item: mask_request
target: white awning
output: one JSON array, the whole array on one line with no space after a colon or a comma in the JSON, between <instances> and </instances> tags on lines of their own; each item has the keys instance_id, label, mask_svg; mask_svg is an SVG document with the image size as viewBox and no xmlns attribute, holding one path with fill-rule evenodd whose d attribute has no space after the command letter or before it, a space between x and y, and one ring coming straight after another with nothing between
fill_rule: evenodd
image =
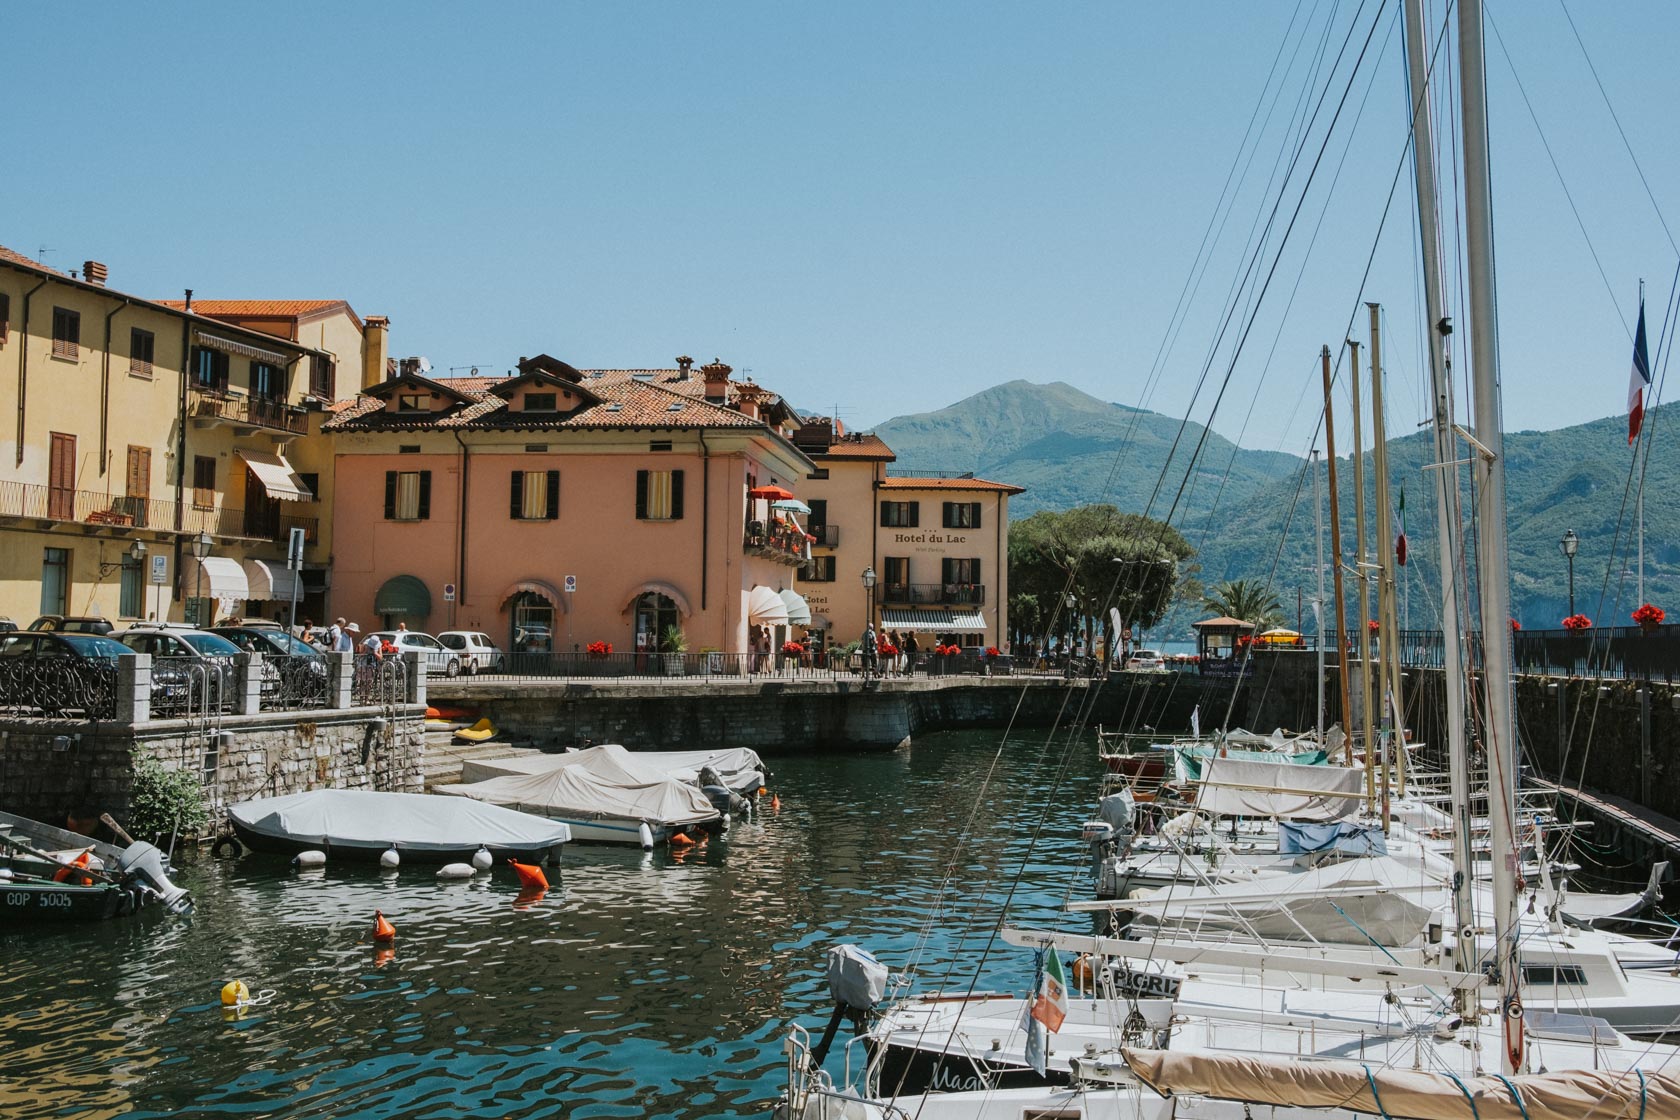
<instances>
[{"instance_id":1,"label":"white awning","mask_svg":"<svg viewBox=\"0 0 1680 1120\"><path fill-rule=\"evenodd\" d=\"M262 560L247 558L242 564L248 586L247 600L293 602L293 591L296 586L297 598L302 598L303 588L297 585L297 573L278 560Z\"/></svg>"},{"instance_id":2,"label":"white awning","mask_svg":"<svg viewBox=\"0 0 1680 1120\"><path fill-rule=\"evenodd\" d=\"M200 332L195 337L195 344L232 355L253 359L271 365L285 368L293 359L285 354L265 349L250 344Z\"/></svg>"},{"instance_id":3,"label":"white awning","mask_svg":"<svg viewBox=\"0 0 1680 1120\"><path fill-rule=\"evenodd\" d=\"M883 608L882 613L882 629L922 631L985 632L986 624L982 615L976 611L955 611L947 609L901 609Z\"/></svg>"},{"instance_id":4,"label":"white awning","mask_svg":"<svg viewBox=\"0 0 1680 1120\"><path fill-rule=\"evenodd\" d=\"M787 606L777 592L763 585L753 587L749 595L747 604L748 622L752 625L786 625L789 621L789 614Z\"/></svg>"},{"instance_id":5,"label":"white awning","mask_svg":"<svg viewBox=\"0 0 1680 1120\"><path fill-rule=\"evenodd\" d=\"M295 501L314 501L315 497L308 489L283 456L273 453L254 450L238 449L237 453L246 463L272 498Z\"/></svg>"},{"instance_id":6,"label":"white awning","mask_svg":"<svg viewBox=\"0 0 1680 1120\"><path fill-rule=\"evenodd\" d=\"M786 607L789 625L810 626L812 619L812 615L809 605L803 597L791 589L785 589L779 592L779 596Z\"/></svg>"},{"instance_id":7,"label":"white awning","mask_svg":"<svg viewBox=\"0 0 1680 1120\"><path fill-rule=\"evenodd\" d=\"M209 599L248 600L250 590L246 573L239 560L223 556L210 556L200 559L189 552L183 554L182 593L189 597Z\"/></svg>"}]
</instances>

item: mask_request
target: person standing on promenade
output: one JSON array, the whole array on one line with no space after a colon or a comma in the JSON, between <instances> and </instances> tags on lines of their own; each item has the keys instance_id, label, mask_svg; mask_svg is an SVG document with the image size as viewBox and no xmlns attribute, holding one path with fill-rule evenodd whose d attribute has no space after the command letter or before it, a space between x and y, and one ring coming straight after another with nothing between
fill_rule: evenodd
<instances>
[{"instance_id":1,"label":"person standing on promenade","mask_svg":"<svg viewBox=\"0 0 1680 1120\"><path fill-rule=\"evenodd\" d=\"M868 621L861 642L862 666L866 677L876 671L878 652L878 640L872 621Z\"/></svg>"}]
</instances>

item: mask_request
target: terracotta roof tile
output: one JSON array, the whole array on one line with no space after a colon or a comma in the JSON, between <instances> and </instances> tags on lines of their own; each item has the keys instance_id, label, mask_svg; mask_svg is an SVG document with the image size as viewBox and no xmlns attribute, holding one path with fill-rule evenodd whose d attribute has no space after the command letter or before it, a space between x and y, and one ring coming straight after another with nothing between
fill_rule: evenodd
<instances>
[{"instance_id":1,"label":"terracotta roof tile","mask_svg":"<svg viewBox=\"0 0 1680 1120\"><path fill-rule=\"evenodd\" d=\"M872 433L859 436L848 436L834 443L824 452L812 452L810 456L814 459L866 459L891 461L896 459L896 455L881 438Z\"/></svg>"},{"instance_id":2,"label":"terracotta roof tile","mask_svg":"<svg viewBox=\"0 0 1680 1120\"><path fill-rule=\"evenodd\" d=\"M992 491L1010 494L1025 493L1025 487L977 478L946 478L890 477L881 481L879 489L888 490L974 491Z\"/></svg>"},{"instance_id":3,"label":"terracotta roof tile","mask_svg":"<svg viewBox=\"0 0 1680 1120\"><path fill-rule=\"evenodd\" d=\"M65 277L67 274L28 257L0 244L0 260L4 260L49 272Z\"/></svg>"},{"instance_id":4,"label":"terracotta roof tile","mask_svg":"<svg viewBox=\"0 0 1680 1120\"><path fill-rule=\"evenodd\" d=\"M344 300L323 299L311 300L211 299L195 299L190 310L198 314L211 318L230 317L262 317L293 318L346 305ZM166 306L181 309L186 307L184 300L160 300Z\"/></svg>"}]
</instances>

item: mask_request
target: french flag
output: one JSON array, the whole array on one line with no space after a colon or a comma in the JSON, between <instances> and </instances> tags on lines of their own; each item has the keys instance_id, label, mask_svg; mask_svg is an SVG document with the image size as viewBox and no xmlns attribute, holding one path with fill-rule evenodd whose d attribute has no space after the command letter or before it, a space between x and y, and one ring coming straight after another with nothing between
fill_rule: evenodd
<instances>
[{"instance_id":1,"label":"french flag","mask_svg":"<svg viewBox=\"0 0 1680 1120\"><path fill-rule=\"evenodd\" d=\"M1644 410L1643 405L1644 394L1651 382L1648 359L1646 327L1643 301L1641 297L1628 394L1628 443L1633 444L1640 432Z\"/></svg>"}]
</instances>

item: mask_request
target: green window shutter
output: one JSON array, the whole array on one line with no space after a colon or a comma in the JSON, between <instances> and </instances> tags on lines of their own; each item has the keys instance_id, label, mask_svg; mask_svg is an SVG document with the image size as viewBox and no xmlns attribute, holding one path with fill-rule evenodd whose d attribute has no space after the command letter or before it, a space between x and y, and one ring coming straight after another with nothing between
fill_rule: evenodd
<instances>
[{"instance_id":1,"label":"green window shutter","mask_svg":"<svg viewBox=\"0 0 1680 1120\"><path fill-rule=\"evenodd\" d=\"M559 518L559 494L560 472L556 470L550 470L546 472L547 489L547 498L546 519L555 520Z\"/></svg>"},{"instance_id":2,"label":"green window shutter","mask_svg":"<svg viewBox=\"0 0 1680 1120\"><path fill-rule=\"evenodd\" d=\"M648 471L639 469L636 473L635 514L636 519L646 519L647 513Z\"/></svg>"},{"instance_id":3,"label":"green window shutter","mask_svg":"<svg viewBox=\"0 0 1680 1120\"><path fill-rule=\"evenodd\" d=\"M683 518L684 510L684 470L673 470L671 474L671 502L670 517L674 520L679 520Z\"/></svg>"},{"instance_id":4,"label":"green window shutter","mask_svg":"<svg viewBox=\"0 0 1680 1120\"><path fill-rule=\"evenodd\" d=\"M954 516L954 509L955 503L945 501L942 505L942 526L948 528L954 527L955 523Z\"/></svg>"},{"instance_id":5,"label":"green window shutter","mask_svg":"<svg viewBox=\"0 0 1680 1120\"><path fill-rule=\"evenodd\" d=\"M523 507L524 478L525 472L521 470L513 470L511 474L510 519L522 519Z\"/></svg>"},{"instance_id":6,"label":"green window shutter","mask_svg":"<svg viewBox=\"0 0 1680 1120\"><path fill-rule=\"evenodd\" d=\"M908 502L909 512L909 527L919 527L919 502Z\"/></svg>"},{"instance_id":7,"label":"green window shutter","mask_svg":"<svg viewBox=\"0 0 1680 1120\"><path fill-rule=\"evenodd\" d=\"M981 513L981 503L975 502L971 504L970 528L977 529L982 528Z\"/></svg>"},{"instance_id":8,"label":"green window shutter","mask_svg":"<svg viewBox=\"0 0 1680 1120\"><path fill-rule=\"evenodd\" d=\"M397 481L398 471L386 471L385 477L384 516L385 520L394 520L396 515L396 503Z\"/></svg>"},{"instance_id":9,"label":"green window shutter","mask_svg":"<svg viewBox=\"0 0 1680 1120\"><path fill-rule=\"evenodd\" d=\"M419 485L418 516L420 520L429 519L431 490L431 478L432 472L428 470L420 471Z\"/></svg>"},{"instance_id":10,"label":"green window shutter","mask_svg":"<svg viewBox=\"0 0 1680 1120\"><path fill-rule=\"evenodd\" d=\"M879 525L882 527L889 527L890 523L888 513L889 503L883 501L880 506L879 515Z\"/></svg>"}]
</instances>

